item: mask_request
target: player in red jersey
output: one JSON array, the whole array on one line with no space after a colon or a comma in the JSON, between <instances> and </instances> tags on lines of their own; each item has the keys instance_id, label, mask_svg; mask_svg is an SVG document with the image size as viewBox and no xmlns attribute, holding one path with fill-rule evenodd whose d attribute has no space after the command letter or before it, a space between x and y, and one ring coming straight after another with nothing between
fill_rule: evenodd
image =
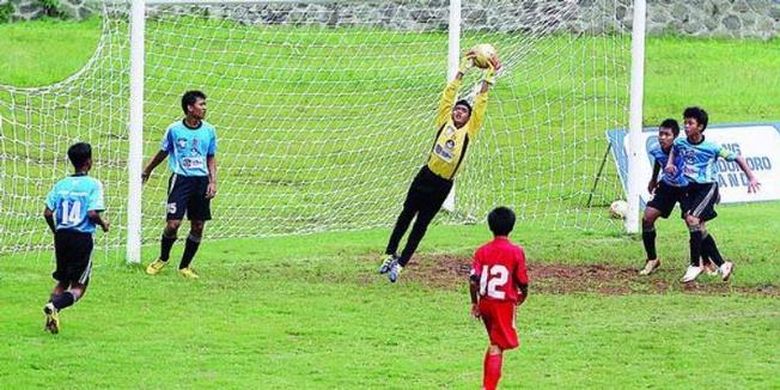
<instances>
[{"instance_id":1,"label":"player in red jersey","mask_svg":"<svg viewBox=\"0 0 780 390\"><path fill-rule=\"evenodd\" d=\"M511 209L499 206L488 214L488 224L495 237L492 241L480 247L475 253L470 275L471 314L477 318L481 318L486 328L490 342L484 358L483 389L491 390L496 388L501 375L503 350L518 348L519 344L515 324L516 307L523 303L528 295L528 279L523 248L512 243L508 237L515 223L515 215Z\"/></svg>"}]
</instances>

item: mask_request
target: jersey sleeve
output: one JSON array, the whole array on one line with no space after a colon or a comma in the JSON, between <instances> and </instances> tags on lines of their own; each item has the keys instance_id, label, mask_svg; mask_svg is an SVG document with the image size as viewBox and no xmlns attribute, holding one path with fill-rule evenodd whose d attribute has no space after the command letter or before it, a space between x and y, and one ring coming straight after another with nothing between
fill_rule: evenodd
<instances>
[{"instance_id":1,"label":"jersey sleeve","mask_svg":"<svg viewBox=\"0 0 780 390\"><path fill-rule=\"evenodd\" d=\"M477 94L474 103L473 112L471 117L467 125L467 132L469 136L472 140L474 139L481 128L483 124L485 116L487 106L488 98L488 92Z\"/></svg>"},{"instance_id":2,"label":"jersey sleeve","mask_svg":"<svg viewBox=\"0 0 780 390\"><path fill-rule=\"evenodd\" d=\"M212 128L211 133L211 137L209 145L207 152L207 157L212 157L216 155L217 147L217 139L216 130Z\"/></svg>"},{"instance_id":3,"label":"jersey sleeve","mask_svg":"<svg viewBox=\"0 0 780 390\"><path fill-rule=\"evenodd\" d=\"M457 92L461 84L461 79L455 79L448 83L441 96L435 122L436 129L440 128L441 126L445 124L451 115L451 112L454 105Z\"/></svg>"},{"instance_id":4,"label":"jersey sleeve","mask_svg":"<svg viewBox=\"0 0 780 390\"><path fill-rule=\"evenodd\" d=\"M518 248L516 258L517 262L514 274L514 278L516 283L520 285L529 285L529 279L527 273L526 263L524 251L522 248Z\"/></svg>"},{"instance_id":5,"label":"jersey sleeve","mask_svg":"<svg viewBox=\"0 0 780 390\"><path fill-rule=\"evenodd\" d=\"M174 142L172 133L171 128L167 128L165 133L160 145L160 150L170 154L173 152Z\"/></svg>"},{"instance_id":6,"label":"jersey sleeve","mask_svg":"<svg viewBox=\"0 0 780 390\"><path fill-rule=\"evenodd\" d=\"M662 163L659 161L659 157L658 152L660 148L661 147L657 148L654 148L650 149L648 153L653 162L660 165Z\"/></svg>"},{"instance_id":7,"label":"jersey sleeve","mask_svg":"<svg viewBox=\"0 0 780 390\"><path fill-rule=\"evenodd\" d=\"M726 149L721 146L716 144L716 147L717 155L727 161L731 162L736 160L737 156L736 154Z\"/></svg>"},{"instance_id":8,"label":"jersey sleeve","mask_svg":"<svg viewBox=\"0 0 780 390\"><path fill-rule=\"evenodd\" d=\"M95 185L90 194L88 202L89 202L87 211L101 211L105 210L104 201L103 184L99 181L95 179Z\"/></svg>"},{"instance_id":9,"label":"jersey sleeve","mask_svg":"<svg viewBox=\"0 0 780 390\"><path fill-rule=\"evenodd\" d=\"M684 138L677 138L673 141L671 150L676 154L674 155L679 155L680 149L681 146L684 141Z\"/></svg>"},{"instance_id":10,"label":"jersey sleeve","mask_svg":"<svg viewBox=\"0 0 780 390\"><path fill-rule=\"evenodd\" d=\"M669 155L663 152L663 150L659 147L651 149L648 153L650 157L653 167L658 166L662 170L664 169L668 161ZM675 161L680 160L677 157Z\"/></svg>"}]
</instances>

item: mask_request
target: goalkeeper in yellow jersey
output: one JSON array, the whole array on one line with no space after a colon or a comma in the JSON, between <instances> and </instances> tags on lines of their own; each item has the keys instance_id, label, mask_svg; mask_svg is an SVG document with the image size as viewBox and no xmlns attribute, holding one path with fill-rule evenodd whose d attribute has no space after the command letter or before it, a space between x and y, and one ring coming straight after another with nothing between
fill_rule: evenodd
<instances>
[{"instance_id":1,"label":"goalkeeper in yellow jersey","mask_svg":"<svg viewBox=\"0 0 780 390\"><path fill-rule=\"evenodd\" d=\"M453 80L449 82L442 94L435 120L436 135L426 163L419 171L410 186L401 212L398 217L385 251L386 257L380 267L379 274L386 274L391 282L396 282L402 269L406 266L424 235L428 226L441 207L453 185L453 180L464 159L469 145L473 140L482 126L487 105L488 91L495 79L495 74L501 65L497 55L492 57L485 68L480 90L475 97L473 109L467 100L456 100L456 95L461 84L464 73L474 66L474 52L468 52L464 57ZM399 257L397 250L402 237L415 217L416 219L403 250Z\"/></svg>"}]
</instances>

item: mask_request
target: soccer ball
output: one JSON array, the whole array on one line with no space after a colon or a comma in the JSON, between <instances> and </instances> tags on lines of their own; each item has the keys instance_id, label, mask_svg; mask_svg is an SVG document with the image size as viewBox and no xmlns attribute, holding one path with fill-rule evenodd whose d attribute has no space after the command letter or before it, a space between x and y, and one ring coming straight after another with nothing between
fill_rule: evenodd
<instances>
[{"instance_id":1,"label":"soccer ball","mask_svg":"<svg viewBox=\"0 0 780 390\"><path fill-rule=\"evenodd\" d=\"M471 50L475 55L473 62L476 67L483 69L489 68L490 60L491 58L497 55L497 51L492 45L488 44L481 44L474 46Z\"/></svg>"},{"instance_id":2,"label":"soccer ball","mask_svg":"<svg viewBox=\"0 0 780 390\"><path fill-rule=\"evenodd\" d=\"M609 211L611 217L617 219L621 219L625 218L628 212L628 203L624 200L617 200L612 202L610 206Z\"/></svg>"}]
</instances>

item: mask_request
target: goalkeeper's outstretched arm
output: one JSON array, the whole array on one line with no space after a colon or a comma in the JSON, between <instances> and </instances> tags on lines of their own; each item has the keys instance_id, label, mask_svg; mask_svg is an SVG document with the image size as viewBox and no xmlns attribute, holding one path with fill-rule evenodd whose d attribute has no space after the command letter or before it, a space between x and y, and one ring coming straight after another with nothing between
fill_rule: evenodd
<instances>
[{"instance_id":1,"label":"goalkeeper's outstretched arm","mask_svg":"<svg viewBox=\"0 0 780 390\"><path fill-rule=\"evenodd\" d=\"M490 59L490 63L488 67L485 71L480 92L478 93L482 94L487 93L491 85L495 84L495 74L501 69L502 65L500 61L496 55Z\"/></svg>"},{"instance_id":2,"label":"goalkeeper's outstretched arm","mask_svg":"<svg viewBox=\"0 0 780 390\"><path fill-rule=\"evenodd\" d=\"M457 92L460 87L464 75L473 65L473 61L474 53L470 51L465 54L460 63L458 70L454 76L453 80L449 81L441 96L435 120L435 126L437 130L450 118L452 109L455 103Z\"/></svg>"},{"instance_id":3,"label":"goalkeeper's outstretched arm","mask_svg":"<svg viewBox=\"0 0 780 390\"><path fill-rule=\"evenodd\" d=\"M497 55L490 59L490 64L484 72L480 91L476 96L474 100L474 106L472 116L468 124L469 137L477 137L476 136L483 124L487 106L488 94L489 89L495 82L495 73L502 67Z\"/></svg>"}]
</instances>

